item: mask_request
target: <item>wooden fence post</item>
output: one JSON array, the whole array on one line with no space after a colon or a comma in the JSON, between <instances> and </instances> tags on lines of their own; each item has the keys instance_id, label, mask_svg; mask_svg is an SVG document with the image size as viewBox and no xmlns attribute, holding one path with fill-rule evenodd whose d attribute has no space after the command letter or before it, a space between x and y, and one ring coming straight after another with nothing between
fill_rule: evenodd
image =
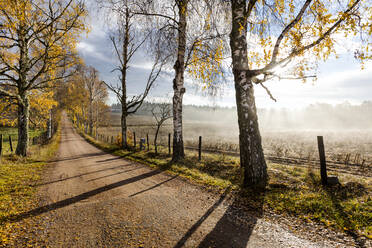
<instances>
[{"instance_id":1,"label":"wooden fence post","mask_svg":"<svg viewBox=\"0 0 372 248\"><path fill-rule=\"evenodd\" d=\"M202 136L199 136L199 142L198 157L199 161L201 161L201 155L202 141Z\"/></svg>"},{"instance_id":2,"label":"wooden fence post","mask_svg":"<svg viewBox=\"0 0 372 248\"><path fill-rule=\"evenodd\" d=\"M2 155L3 141L3 136L4 135L0 134L0 158Z\"/></svg>"},{"instance_id":3,"label":"wooden fence post","mask_svg":"<svg viewBox=\"0 0 372 248\"><path fill-rule=\"evenodd\" d=\"M324 145L323 140L323 136L317 136L318 146L320 162L320 169L321 179L322 185L326 186L327 184L327 174L326 163Z\"/></svg>"},{"instance_id":4,"label":"wooden fence post","mask_svg":"<svg viewBox=\"0 0 372 248\"><path fill-rule=\"evenodd\" d=\"M147 150L149 151L150 150L149 145L149 136L147 132L147 138L146 136L147 140Z\"/></svg>"},{"instance_id":5,"label":"wooden fence post","mask_svg":"<svg viewBox=\"0 0 372 248\"><path fill-rule=\"evenodd\" d=\"M169 132L168 137L168 149L170 155L171 153L171 135Z\"/></svg>"},{"instance_id":6,"label":"wooden fence post","mask_svg":"<svg viewBox=\"0 0 372 248\"><path fill-rule=\"evenodd\" d=\"M201 136L199 136L199 162L201 159Z\"/></svg>"},{"instance_id":7,"label":"wooden fence post","mask_svg":"<svg viewBox=\"0 0 372 248\"><path fill-rule=\"evenodd\" d=\"M13 152L13 147L12 142L11 135L9 135L9 139L10 151Z\"/></svg>"},{"instance_id":8,"label":"wooden fence post","mask_svg":"<svg viewBox=\"0 0 372 248\"><path fill-rule=\"evenodd\" d=\"M135 132L133 132L134 140L134 148L136 148L136 136Z\"/></svg>"}]
</instances>

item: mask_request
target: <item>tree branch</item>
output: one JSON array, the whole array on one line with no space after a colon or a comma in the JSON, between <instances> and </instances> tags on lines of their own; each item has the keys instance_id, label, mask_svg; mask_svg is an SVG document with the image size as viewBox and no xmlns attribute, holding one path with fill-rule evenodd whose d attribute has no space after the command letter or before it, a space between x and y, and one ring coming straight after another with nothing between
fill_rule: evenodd
<instances>
[{"instance_id":1,"label":"tree branch","mask_svg":"<svg viewBox=\"0 0 372 248\"><path fill-rule=\"evenodd\" d=\"M177 24L178 24L178 21L175 19L169 16L157 13L153 13L139 12L132 12L133 14L138 15L149 16L153 16L165 18L172 21Z\"/></svg>"},{"instance_id":2,"label":"tree branch","mask_svg":"<svg viewBox=\"0 0 372 248\"><path fill-rule=\"evenodd\" d=\"M343 12L343 14L338 21L337 21L325 32L317 39L311 43L310 44L298 49L294 49L286 58L284 58L277 62L272 60L271 62L261 69L249 70L250 75L252 76L256 76L262 74L269 71L273 69L277 66L283 64L287 62L296 56L308 50L321 43L327 37L345 20L345 16L347 16L358 4L361 0L356 0L353 5Z\"/></svg>"},{"instance_id":3,"label":"tree branch","mask_svg":"<svg viewBox=\"0 0 372 248\"><path fill-rule=\"evenodd\" d=\"M300 11L297 15L295 19L284 28L282 32L277 39L276 43L275 43L272 56L271 63L275 63L276 61L277 56L279 52L279 48L280 44L284 37L301 19L305 11L308 7L312 1L313 0L307 0L302 7Z\"/></svg>"}]
</instances>

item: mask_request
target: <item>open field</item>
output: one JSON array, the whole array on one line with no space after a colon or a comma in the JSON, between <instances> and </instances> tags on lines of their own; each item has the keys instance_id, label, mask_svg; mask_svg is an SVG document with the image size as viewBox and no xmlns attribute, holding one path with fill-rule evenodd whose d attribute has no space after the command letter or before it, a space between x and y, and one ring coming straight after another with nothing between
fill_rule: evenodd
<instances>
[{"instance_id":1,"label":"open field","mask_svg":"<svg viewBox=\"0 0 372 248\"><path fill-rule=\"evenodd\" d=\"M350 167L367 168L372 166L372 130L342 130L337 131L319 130L300 130L288 131L263 129L262 135L264 151L266 156L287 163L293 162L298 163L310 163L318 161L318 156L316 136L320 135L324 136L326 154L327 160L346 168ZM237 154L239 150L238 143L238 130L237 123L225 122L222 119L220 123L213 122L186 120L183 122L184 130L184 142L186 147L196 148L198 145L198 137L203 136L202 145L204 150L217 151L225 151L226 153ZM129 131L136 133L137 140L149 134L150 143L153 143L154 133L154 122L151 116L145 116L136 115L128 117ZM112 136L116 137L120 131L120 114L112 114L111 126L99 128L99 133L108 136ZM172 133L172 122L168 121L161 129L158 144L168 145L168 133Z\"/></svg>"}]
</instances>

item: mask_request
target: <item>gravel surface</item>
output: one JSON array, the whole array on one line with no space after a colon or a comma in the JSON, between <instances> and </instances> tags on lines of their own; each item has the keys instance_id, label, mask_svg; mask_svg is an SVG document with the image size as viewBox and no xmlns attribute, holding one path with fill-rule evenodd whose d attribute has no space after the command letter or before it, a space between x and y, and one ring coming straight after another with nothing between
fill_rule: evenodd
<instances>
[{"instance_id":1,"label":"gravel surface","mask_svg":"<svg viewBox=\"0 0 372 248\"><path fill-rule=\"evenodd\" d=\"M61 143L56 161L50 166L45 179L39 186L40 207L20 215L18 219L34 219L38 224L38 230L32 232L35 237L35 246L50 247L226 247L343 247L348 246L325 238L320 239L308 238L300 231L292 231L287 225L279 224L259 211L250 214L249 211L243 211L233 196L223 193L210 192L202 187L191 183L175 175L171 175L103 152L89 144L75 132L65 115L62 121Z\"/></svg>"}]
</instances>

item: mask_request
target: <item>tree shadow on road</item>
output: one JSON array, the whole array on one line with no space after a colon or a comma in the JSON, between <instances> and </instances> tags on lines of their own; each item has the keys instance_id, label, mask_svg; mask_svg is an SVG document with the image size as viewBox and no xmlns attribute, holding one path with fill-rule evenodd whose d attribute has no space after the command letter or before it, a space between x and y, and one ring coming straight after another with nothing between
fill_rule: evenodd
<instances>
[{"instance_id":1,"label":"tree shadow on road","mask_svg":"<svg viewBox=\"0 0 372 248\"><path fill-rule=\"evenodd\" d=\"M178 177L178 175L176 175L160 183L156 184L155 185L144 190L138 192L128 196L131 197L132 197L137 195L148 191L158 187Z\"/></svg>"},{"instance_id":2,"label":"tree shadow on road","mask_svg":"<svg viewBox=\"0 0 372 248\"><path fill-rule=\"evenodd\" d=\"M123 159L123 157L112 157L114 158L103 159L105 160L100 160L94 161L97 163L102 163L111 162L111 161Z\"/></svg>"},{"instance_id":3,"label":"tree shadow on road","mask_svg":"<svg viewBox=\"0 0 372 248\"><path fill-rule=\"evenodd\" d=\"M60 182L72 179L77 178L84 176L93 174L116 169L133 165L133 163L129 163L129 164L120 165L112 167L102 169L89 172L84 173L69 177L58 179L53 181L45 182L37 184L31 185L31 186L35 187L42 186L46 185ZM123 173L127 171L122 172Z\"/></svg>"},{"instance_id":4,"label":"tree shadow on road","mask_svg":"<svg viewBox=\"0 0 372 248\"><path fill-rule=\"evenodd\" d=\"M68 161L81 159L94 157L99 156L107 155L108 154L102 151L103 152L86 153L78 156L74 156L70 157L60 158L53 160L49 161L49 163L62 162Z\"/></svg>"},{"instance_id":5,"label":"tree shadow on road","mask_svg":"<svg viewBox=\"0 0 372 248\"><path fill-rule=\"evenodd\" d=\"M0 218L0 223L7 221L17 222L26 218L37 216L47 212L59 209L89 198L104 192L138 181L154 176L163 172L159 170L155 170L150 172L149 172L130 178L114 183L101 187L95 189L75 196L70 198L65 199L45 206L39 207L29 211L18 214L11 215Z\"/></svg>"},{"instance_id":6,"label":"tree shadow on road","mask_svg":"<svg viewBox=\"0 0 372 248\"><path fill-rule=\"evenodd\" d=\"M140 169L141 168L132 168L134 169L130 169L122 171L115 173L114 173L107 175L91 179L90 179L85 182L89 182L98 180L109 177L118 175L128 172Z\"/></svg>"},{"instance_id":7,"label":"tree shadow on road","mask_svg":"<svg viewBox=\"0 0 372 248\"><path fill-rule=\"evenodd\" d=\"M201 242L198 247L202 248L207 247L229 248L233 247L235 248L246 247L258 218L262 217L263 211L263 206L264 192L251 190L253 191L245 191L237 192L233 198L232 203L229 204L223 216L219 219L214 227L204 238ZM178 242L174 247L175 248L183 247L186 242L198 228L215 210L225 199L230 189L227 189L220 197L207 211L186 233Z\"/></svg>"},{"instance_id":8,"label":"tree shadow on road","mask_svg":"<svg viewBox=\"0 0 372 248\"><path fill-rule=\"evenodd\" d=\"M239 192L227 209L223 216L219 220L211 232L207 234L199 245L200 248L209 247L228 248L233 247L235 248L246 247L251 236L258 219L262 217L263 213L264 192L258 189L256 190L247 190Z\"/></svg>"}]
</instances>

